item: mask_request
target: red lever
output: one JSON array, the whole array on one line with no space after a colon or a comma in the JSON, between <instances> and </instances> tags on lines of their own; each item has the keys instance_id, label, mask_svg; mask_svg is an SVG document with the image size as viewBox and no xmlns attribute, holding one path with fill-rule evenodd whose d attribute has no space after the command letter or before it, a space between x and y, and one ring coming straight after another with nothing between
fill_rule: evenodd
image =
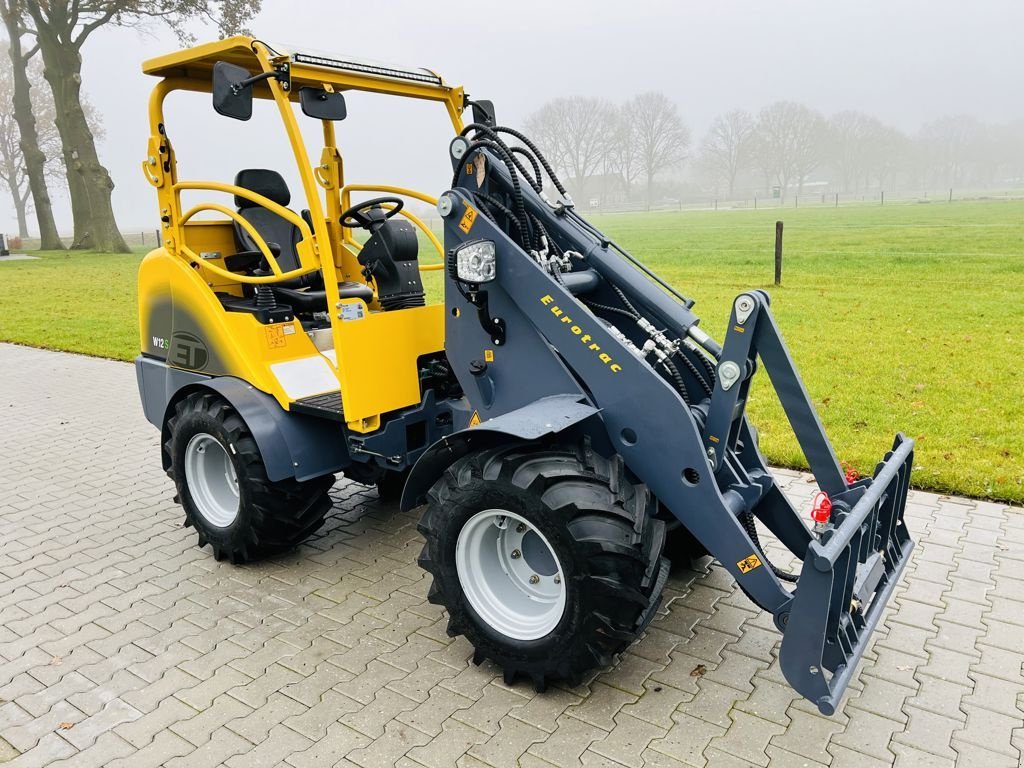
<instances>
[{"instance_id":1,"label":"red lever","mask_svg":"<svg viewBox=\"0 0 1024 768\"><path fill-rule=\"evenodd\" d=\"M848 463L843 460L842 465L845 472L845 479L847 484L850 485L858 481L860 478L859 472Z\"/></svg>"},{"instance_id":2,"label":"red lever","mask_svg":"<svg viewBox=\"0 0 1024 768\"><path fill-rule=\"evenodd\" d=\"M814 498L811 514L812 519L816 525L823 525L829 522L832 507L832 503L827 493L823 491L819 491Z\"/></svg>"}]
</instances>

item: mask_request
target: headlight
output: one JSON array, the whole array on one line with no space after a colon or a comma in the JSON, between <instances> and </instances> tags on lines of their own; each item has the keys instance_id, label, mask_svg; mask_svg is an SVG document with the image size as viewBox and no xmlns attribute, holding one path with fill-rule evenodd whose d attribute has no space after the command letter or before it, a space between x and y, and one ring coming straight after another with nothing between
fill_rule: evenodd
<instances>
[{"instance_id":1,"label":"headlight","mask_svg":"<svg viewBox=\"0 0 1024 768\"><path fill-rule=\"evenodd\" d=\"M494 280L496 276L496 250L494 242L483 240L464 244L455 250L457 278L462 281L477 284L484 283Z\"/></svg>"}]
</instances>

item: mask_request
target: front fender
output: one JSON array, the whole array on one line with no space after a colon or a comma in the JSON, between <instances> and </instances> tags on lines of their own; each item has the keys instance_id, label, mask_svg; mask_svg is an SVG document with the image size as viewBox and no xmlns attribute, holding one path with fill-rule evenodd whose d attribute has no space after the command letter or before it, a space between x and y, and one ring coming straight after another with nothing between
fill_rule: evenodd
<instances>
[{"instance_id":1,"label":"front fender","mask_svg":"<svg viewBox=\"0 0 1024 768\"><path fill-rule=\"evenodd\" d=\"M600 409L581 401L579 393L546 397L480 424L446 436L431 445L416 462L407 479L401 501L401 509L408 510L422 504L429 489L451 464L471 452L488 448L505 442L528 442L555 435L575 428L598 414Z\"/></svg>"}]
</instances>

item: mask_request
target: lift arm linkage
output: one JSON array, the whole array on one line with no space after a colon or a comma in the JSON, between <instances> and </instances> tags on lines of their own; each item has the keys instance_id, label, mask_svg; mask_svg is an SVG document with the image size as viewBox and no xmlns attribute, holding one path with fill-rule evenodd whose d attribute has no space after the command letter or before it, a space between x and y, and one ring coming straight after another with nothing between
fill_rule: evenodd
<instances>
[{"instance_id":1,"label":"lift arm linkage","mask_svg":"<svg viewBox=\"0 0 1024 768\"><path fill-rule=\"evenodd\" d=\"M794 597L777 612L776 621L784 633L780 656L783 673L796 690L816 704L823 714L832 715L910 557L914 545L903 519L912 468L914 442L900 434L871 479L848 482L768 307L768 295L759 290L739 295L734 304L703 436L710 463L722 473L743 432L745 407L758 356L765 367L799 443L820 486L832 501L832 517L821 533L807 545ZM754 507L753 512L774 531L781 524L775 509Z\"/></svg>"}]
</instances>

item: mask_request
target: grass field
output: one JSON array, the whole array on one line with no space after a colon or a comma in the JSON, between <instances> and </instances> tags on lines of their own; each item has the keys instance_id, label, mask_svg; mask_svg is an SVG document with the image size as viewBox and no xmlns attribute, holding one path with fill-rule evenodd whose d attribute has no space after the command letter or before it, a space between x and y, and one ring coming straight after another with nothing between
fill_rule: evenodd
<instances>
[{"instance_id":1,"label":"grass field","mask_svg":"<svg viewBox=\"0 0 1024 768\"><path fill-rule=\"evenodd\" d=\"M898 429L918 439L915 486L1024 503L1024 330L1024 303L1019 292L1024 280L1024 202L960 202L878 207L818 208L778 211L729 211L606 215L595 223L696 301L703 327L720 339L732 300L742 289L769 287L775 314L840 457L864 473L871 471ZM135 276L139 255L43 254L41 261L0 263L0 340L126 359L136 355ZM803 460L772 392L765 381L752 390L750 413L761 431L761 446L774 463L802 468ZM783 287L772 288L774 220L781 217L786 225Z\"/></svg>"}]
</instances>

